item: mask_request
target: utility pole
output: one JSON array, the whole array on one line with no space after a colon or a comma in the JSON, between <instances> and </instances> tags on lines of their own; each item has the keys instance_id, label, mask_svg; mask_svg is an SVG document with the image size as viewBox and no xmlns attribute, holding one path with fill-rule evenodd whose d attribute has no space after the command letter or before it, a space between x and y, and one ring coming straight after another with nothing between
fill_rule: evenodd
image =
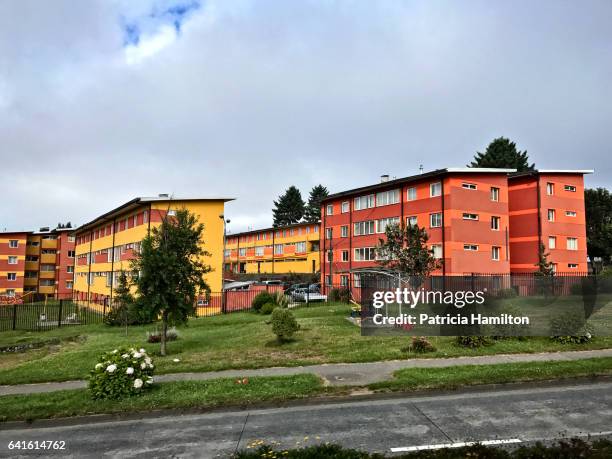
<instances>
[{"instance_id":1,"label":"utility pole","mask_svg":"<svg viewBox=\"0 0 612 459\"><path fill-rule=\"evenodd\" d=\"M226 239L227 229L226 225L230 223L229 219L225 220L224 213L219 216L223 223L223 247L222 258L221 281L221 310L224 314L226 307L224 281L225 255L226 249Z\"/></svg>"}]
</instances>

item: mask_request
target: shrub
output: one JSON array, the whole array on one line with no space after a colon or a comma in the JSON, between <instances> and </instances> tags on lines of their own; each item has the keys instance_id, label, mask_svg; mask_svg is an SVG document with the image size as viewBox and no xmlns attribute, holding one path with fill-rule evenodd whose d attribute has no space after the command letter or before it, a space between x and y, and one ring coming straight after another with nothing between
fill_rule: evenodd
<instances>
[{"instance_id":1,"label":"shrub","mask_svg":"<svg viewBox=\"0 0 612 459\"><path fill-rule=\"evenodd\" d=\"M119 348L101 355L98 363L90 373L89 384L89 389L94 399L118 399L139 394L151 386L153 382L153 364L144 349L136 350L132 348Z\"/></svg>"},{"instance_id":2,"label":"shrub","mask_svg":"<svg viewBox=\"0 0 612 459\"><path fill-rule=\"evenodd\" d=\"M288 307L289 302L289 298L281 291L277 291L272 294L273 302L273 303L277 305L279 307L284 308Z\"/></svg>"},{"instance_id":3,"label":"shrub","mask_svg":"<svg viewBox=\"0 0 612 459\"><path fill-rule=\"evenodd\" d=\"M341 302L348 303L350 300L350 293L349 289L345 288L332 288L329 293L328 300L334 302Z\"/></svg>"},{"instance_id":4,"label":"shrub","mask_svg":"<svg viewBox=\"0 0 612 459\"><path fill-rule=\"evenodd\" d=\"M490 338L486 336L456 336L456 343L461 346L471 348L477 348L489 345L493 343Z\"/></svg>"},{"instance_id":5,"label":"shrub","mask_svg":"<svg viewBox=\"0 0 612 459\"><path fill-rule=\"evenodd\" d=\"M295 332L300 328L292 312L286 309L277 308L273 310L271 320L273 333L276 335L279 342L284 342L290 340Z\"/></svg>"},{"instance_id":6,"label":"shrub","mask_svg":"<svg viewBox=\"0 0 612 459\"><path fill-rule=\"evenodd\" d=\"M160 343L161 339L161 330L158 329L154 331L147 332L147 343ZM175 327L172 327L167 330L166 335L166 341L174 341L178 339L179 335Z\"/></svg>"},{"instance_id":7,"label":"shrub","mask_svg":"<svg viewBox=\"0 0 612 459\"><path fill-rule=\"evenodd\" d=\"M266 291L262 291L255 296L252 301L252 308L255 312L259 312L262 307L264 304L274 302L274 299L270 293Z\"/></svg>"},{"instance_id":8,"label":"shrub","mask_svg":"<svg viewBox=\"0 0 612 459\"><path fill-rule=\"evenodd\" d=\"M437 351L434 345L424 337L412 337L411 344L401 349L401 350L405 352L424 353Z\"/></svg>"},{"instance_id":9,"label":"shrub","mask_svg":"<svg viewBox=\"0 0 612 459\"><path fill-rule=\"evenodd\" d=\"M513 298L517 296L517 292L516 289L512 288L505 288L499 290L496 295L497 298L507 299L508 298Z\"/></svg>"},{"instance_id":10,"label":"shrub","mask_svg":"<svg viewBox=\"0 0 612 459\"><path fill-rule=\"evenodd\" d=\"M562 343L569 343L580 344L588 342L592 339L593 327L585 320L584 315L581 311L576 310L574 311L567 311L556 316L550 320L550 330L552 339Z\"/></svg>"},{"instance_id":11,"label":"shrub","mask_svg":"<svg viewBox=\"0 0 612 459\"><path fill-rule=\"evenodd\" d=\"M530 326L527 324L508 324L502 325L491 325L488 330L491 334L493 339L497 340L516 337L520 339L524 339L524 337L530 335ZM499 309L498 314L507 314L511 316L518 317L525 315L519 307L512 305L506 305Z\"/></svg>"},{"instance_id":12,"label":"shrub","mask_svg":"<svg viewBox=\"0 0 612 459\"><path fill-rule=\"evenodd\" d=\"M107 310L106 316L104 318L104 324L111 326L125 326L127 320L127 325L136 325L148 323L152 321L146 319L138 314L133 304L128 305L124 304L117 304Z\"/></svg>"},{"instance_id":13,"label":"shrub","mask_svg":"<svg viewBox=\"0 0 612 459\"><path fill-rule=\"evenodd\" d=\"M272 313L274 309L278 307L279 306L275 303L270 302L265 304L261 307L260 312L265 315L268 315Z\"/></svg>"}]
</instances>

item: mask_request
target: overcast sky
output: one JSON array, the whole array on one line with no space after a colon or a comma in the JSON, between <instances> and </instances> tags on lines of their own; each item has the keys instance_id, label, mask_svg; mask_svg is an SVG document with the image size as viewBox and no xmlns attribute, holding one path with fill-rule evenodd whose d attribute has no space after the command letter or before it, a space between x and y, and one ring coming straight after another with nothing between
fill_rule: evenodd
<instances>
[{"instance_id":1,"label":"overcast sky","mask_svg":"<svg viewBox=\"0 0 612 459\"><path fill-rule=\"evenodd\" d=\"M79 225L137 196L173 193L177 196L222 196L237 198L225 208L233 231L271 224L271 202L290 185L295 184L306 198L311 187L320 182L333 192L377 182L380 174L402 176L446 166L464 166L496 136L508 136L542 168L594 168L597 172L586 181L589 186L610 186L612 113L612 1L372 1L88 0L2 0L0 10L0 229L33 229L67 220Z\"/></svg>"}]
</instances>

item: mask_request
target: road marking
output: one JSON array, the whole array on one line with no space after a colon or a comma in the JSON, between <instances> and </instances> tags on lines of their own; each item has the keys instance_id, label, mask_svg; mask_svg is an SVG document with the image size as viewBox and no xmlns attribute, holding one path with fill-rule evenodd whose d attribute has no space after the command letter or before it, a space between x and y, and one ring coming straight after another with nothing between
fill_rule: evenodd
<instances>
[{"instance_id":1,"label":"road marking","mask_svg":"<svg viewBox=\"0 0 612 459\"><path fill-rule=\"evenodd\" d=\"M515 439L495 440L491 440L475 442L459 442L442 444L426 445L403 447L390 448L391 452L412 452L426 450L432 450L446 448L457 448L476 445L478 444L483 445L491 445L514 444L523 442L519 439L513 438Z\"/></svg>"}]
</instances>

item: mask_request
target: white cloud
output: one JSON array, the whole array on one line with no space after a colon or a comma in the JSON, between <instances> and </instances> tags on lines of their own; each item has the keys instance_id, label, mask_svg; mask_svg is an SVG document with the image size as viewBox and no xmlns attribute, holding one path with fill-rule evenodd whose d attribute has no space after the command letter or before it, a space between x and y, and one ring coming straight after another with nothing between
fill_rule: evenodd
<instances>
[{"instance_id":1,"label":"white cloud","mask_svg":"<svg viewBox=\"0 0 612 459\"><path fill-rule=\"evenodd\" d=\"M130 64L136 64L144 59L148 58L156 54L176 41L177 33L174 27L170 26L163 26L157 33L152 36L146 36L142 37L139 43L135 45L130 45L125 48L126 63Z\"/></svg>"}]
</instances>

